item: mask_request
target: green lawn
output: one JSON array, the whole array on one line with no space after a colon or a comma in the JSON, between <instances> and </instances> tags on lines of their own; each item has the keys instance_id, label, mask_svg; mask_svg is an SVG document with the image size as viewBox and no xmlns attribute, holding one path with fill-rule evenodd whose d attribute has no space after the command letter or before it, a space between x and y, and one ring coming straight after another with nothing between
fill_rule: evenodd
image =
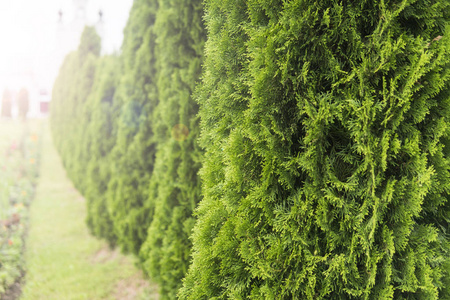
<instances>
[{"instance_id":1,"label":"green lawn","mask_svg":"<svg viewBox=\"0 0 450 300\"><path fill-rule=\"evenodd\" d=\"M35 198L31 206L30 225L26 245L26 272L25 283L21 300L55 299L59 300L72 299L118 299L122 300L131 299L157 299L156 288L143 279L141 272L136 269L131 257L124 256L116 251L109 250L105 243L96 239L90 235L84 221L86 215L84 199L73 187L66 175L57 152L53 146L47 124L45 125L40 176Z\"/></svg>"}]
</instances>

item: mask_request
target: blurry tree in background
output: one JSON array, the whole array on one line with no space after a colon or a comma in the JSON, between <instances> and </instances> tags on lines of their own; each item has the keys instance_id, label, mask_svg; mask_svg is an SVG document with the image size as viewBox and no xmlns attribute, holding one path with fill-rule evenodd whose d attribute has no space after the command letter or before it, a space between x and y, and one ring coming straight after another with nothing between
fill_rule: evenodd
<instances>
[{"instance_id":1,"label":"blurry tree in background","mask_svg":"<svg viewBox=\"0 0 450 300\"><path fill-rule=\"evenodd\" d=\"M154 209L154 202L149 195L149 185L153 174L156 146L153 129L154 111L158 103L156 84L156 67L154 53L155 40L154 25L158 4L152 0L136 0L133 5L128 22L124 32L123 52L121 56L123 67L120 80L114 96L114 102L120 110L116 123L117 129L117 137L111 153L111 177L108 184L107 195L109 212L120 247L125 251L138 254L141 246L147 235L147 230L152 218Z\"/></svg>"},{"instance_id":2,"label":"blurry tree in background","mask_svg":"<svg viewBox=\"0 0 450 300\"><path fill-rule=\"evenodd\" d=\"M86 27L81 38L82 42L77 50L69 54L65 59L61 68L53 89L51 111L51 126L54 142L61 156L69 177L72 179L77 189L84 193L88 183L85 179L86 165L85 161L89 160L90 154L86 150L86 145L82 142L86 135L85 129L83 125L87 117L87 113L84 105L87 100L93 85L100 52L100 39L93 27Z\"/></svg>"},{"instance_id":3,"label":"blurry tree in background","mask_svg":"<svg viewBox=\"0 0 450 300\"><path fill-rule=\"evenodd\" d=\"M449 189L450 185L450 3L444 0L366 1L238 1L205 0L205 15L201 0L135 0L124 33L122 53L116 56L99 57L100 39L93 28L85 28L78 50L67 56L54 86L51 113L51 126L55 143L70 177L87 200L88 211L87 222L91 232L141 259L142 267L159 285L162 299L185 299L450 299ZM202 15L208 29L206 38Z\"/></svg>"},{"instance_id":4,"label":"blurry tree in background","mask_svg":"<svg viewBox=\"0 0 450 300\"><path fill-rule=\"evenodd\" d=\"M12 96L11 92L7 89L5 89L2 96L2 97L1 116L4 117L11 118L12 116Z\"/></svg>"},{"instance_id":5,"label":"blurry tree in background","mask_svg":"<svg viewBox=\"0 0 450 300\"><path fill-rule=\"evenodd\" d=\"M191 244L189 238L194 222L192 213L200 199L200 182L197 177L202 155L197 143L199 128L197 113L198 107L191 96L200 75L203 56L203 47L206 37L202 22L203 8L200 0L180 1L159 1L139 0L134 2L125 32L122 54L118 57L97 57L98 50L96 34L88 27L83 34L79 49L67 57L54 88L52 110L52 125L55 141L70 177L86 198L88 209L87 223L94 235L107 239L110 244L120 246L122 250L140 254L144 268L160 285L162 298L174 299L189 265Z\"/></svg>"},{"instance_id":6,"label":"blurry tree in background","mask_svg":"<svg viewBox=\"0 0 450 300\"><path fill-rule=\"evenodd\" d=\"M139 253L144 262L144 270L148 272L151 278L159 282L162 299L174 299L189 265L192 244L189 238L195 221L192 214L201 197L201 188L198 174L203 154L198 144L199 133L198 106L192 97L195 86L200 77L203 58L203 51L206 34L202 21L203 7L201 0L159 0L154 30L156 42L155 51L156 84L159 102L154 112L152 124L157 146L153 175L148 187L150 200L154 202L155 210L148 232L147 240Z\"/></svg>"},{"instance_id":7,"label":"blurry tree in background","mask_svg":"<svg viewBox=\"0 0 450 300\"><path fill-rule=\"evenodd\" d=\"M23 88L21 88L17 96L17 100L19 117L20 119L24 120L28 117L27 116L29 109L29 94L27 89Z\"/></svg>"},{"instance_id":8,"label":"blurry tree in background","mask_svg":"<svg viewBox=\"0 0 450 300\"><path fill-rule=\"evenodd\" d=\"M114 101L114 97L120 78L120 62L117 56L106 56L100 58L92 90L85 104L85 109L86 117L80 122L80 126L84 129L85 134L81 142L86 152L86 160L82 162L85 166L84 178L83 179L86 183L86 188L83 194L86 198L88 210L87 221L89 227L92 233L96 236L106 239L111 245L115 245L117 238L109 211L108 204L108 196L107 189L112 176L112 166L116 163L111 158L111 151L116 143L117 121L120 112L120 108Z\"/></svg>"},{"instance_id":9,"label":"blurry tree in background","mask_svg":"<svg viewBox=\"0 0 450 300\"><path fill-rule=\"evenodd\" d=\"M117 56L111 56L99 57L101 41L94 28L85 27L78 50L68 55L65 60L54 86L52 98L51 121L53 136L55 144L63 159L64 165L70 177L79 191L86 197L88 210L87 223L92 233L107 240L111 246L116 244L117 237L107 205L107 189L111 179L111 168L117 162L108 160L116 141L117 120L121 108L114 104L114 97L116 89L119 84L121 65Z\"/></svg>"}]
</instances>

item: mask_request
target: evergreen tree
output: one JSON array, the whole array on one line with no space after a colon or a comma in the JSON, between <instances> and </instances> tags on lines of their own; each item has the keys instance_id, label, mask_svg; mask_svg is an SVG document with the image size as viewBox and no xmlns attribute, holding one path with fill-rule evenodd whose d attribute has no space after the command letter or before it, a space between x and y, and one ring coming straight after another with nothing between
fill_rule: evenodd
<instances>
[{"instance_id":1,"label":"evergreen tree","mask_svg":"<svg viewBox=\"0 0 450 300\"><path fill-rule=\"evenodd\" d=\"M88 117L84 128L85 133L83 141L87 150L86 160L87 166L84 174L87 184L84 196L86 197L88 210L87 221L89 227L94 235L105 239L113 246L117 239L107 205L107 189L110 178L115 175L111 173L111 164L110 155L116 141L117 121L119 109L114 102L114 98L116 87L119 83L120 65L118 57L114 56L105 56L100 59L92 91L85 105L85 110Z\"/></svg>"},{"instance_id":2,"label":"evergreen tree","mask_svg":"<svg viewBox=\"0 0 450 300\"><path fill-rule=\"evenodd\" d=\"M205 68L200 96L201 142L205 149L205 162L201 171L203 199L198 207L198 217L193 236L194 250L192 263L179 295L183 299L450 299L450 247L449 243L450 129L450 3L446 0L365 1L238 1L206 0L206 20L208 31Z\"/></svg>"},{"instance_id":3,"label":"evergreen tree","mask_svg":"<svg viewBox=\"0 0 450 300\"><path fill-rule=\"evenodd\" d=\"M63 163L69 176L78 190L84 194L87 184L85 172L90 154L86 148L86 143L82 142L85 137L85 129L88 118L85 108L85 103L91 91L95 76L98 59L100 52L100 38L93 27L86 27L83 32L81 38L81 42L78 50L67 55L64 61L54 85L52 97L51 116L51 125L54 142L62 158Z\"/></svg>"},{"instance_id":4,"label":"evergreen tree","mask_svg":"<svg viewBox=\"0 0 450 300\"><path fill-rule=\"evenodd\" d=\"M75 82L76 59L76 52L70 52L65 58L59 72L54 84L52 94L52 100L50 110L50 123L52 131L52 135L54 143L59 153L62 157L62 161L64 165L66 164L63 156L62 149L65 141L63 137L69 138L70 126L69 126L71 119L70 117L72 113L71 100L72 94L70 92L74 90L73 86Z\"/></svg>"},{"instance_id":5,"label":"evergreen tree","mask_svg":"<svg viewBox=\"0 0 450 300\"><path fill-rule=\"evenodd\" d=\"M5 89L3 93L2 99L1 114L2 117L6 117L11 118L12 116L12 97L11 92L7 89Z\"/></svg>"},{"instance_id":6,"label":"evergreen tree","mask_svg":"<svg viewBox=\"0 0 450 300\"><path fill-rule=\"evenodd\" d=\"M67 169L72 170L69 174L77 189L85 196L86 190L89 183L86 179L86 171L90 157L89 144L85 141L87 137L86 129L90 121L90 117L91 111L87 109L87 102L93 91L93 86L97 76L101 44L101 40L94 27L86 27L82 34L79 47L77 51L78 63L77 65L79 69L77 73L74 86L76 89L72 91L72 112L70 138L71 142L66 144L68 147L66 151L70 157L67 161Z\"/></svg>"},{"instance_id":7,"label":"evergreen tree","mask_svg":"<svg viewBox=\"0 0 450 300\"><path fill-rule=\"evenodd\" d=\"M18 107L19 113L19 117L23 120L25 120L27 116L29 109L29 94L27 89L23 88L19 91L17 98Z\"/></svg>"},{"instance_id":8,"label":"evergreen tree","mask_svg":"<svg viewBox=\"0 0 450 300\"><path fill-rule=\"evenodd\" d=\"M87 201L88 212L87 223L92 233L107 240L111 245L115 244L117 237L111 219L107 205L107 188L111 175L112 177L109 156L116 141L117 115L118 107L113 100L120 72L120 65L117 57L112 56L99 58L101 46L100 38L93 27L85 27L78 50L68 55L65 60L55 83L52 102L51 121L55 143L61 155L63 163L76 188L83 194Z\"/></svg>"},{"instance_id":9,"label":"evergreen tree","mask_svg":"<svg viewBox=\"0 0 450 300\"><path fill-rule=\"evenodd\" d=\"M153 0L136 0L131 10L128 24L124 32L123 57L124 71L115 95L115 100L121 110L117 126L117 139L111 154L111 171L114 175L109 179L107 197L108 201L107 205L119 244L123 250L137 254L147 235L147 230L153 214L154 205L153 201L149 201L149 184L153 171L156 147L152 125L154 110L158 102L155 78L155 65L154 50L155 42L154 25L157 9L157 2Z\"/></svg>"},{"instance_id":10,"label":"evergreen tree","mask_svg":"<svg viewBox=\"0 0 450 300\"><path fill-rule=\"evenodd\" d=\"M160 101L155 111L152 124L157 146L155 166L149 187L150 200L154 202L155 212L148 233L148 237L140 253L145 269L153 280L159 283L161 298L166 299L175 299L178 290L187 271L190 258L191 241L189 239L194 222L192 213L200 198L200 182L196 175L200 166L201 152L197 144L199 128L197 114L198 108L191 96L201 71L205 33L202 22L203 9L201 0L160 0L155 25L156 44L155 49L155 60L157 75L156 84Z\"/></svg>"}]
</instances>

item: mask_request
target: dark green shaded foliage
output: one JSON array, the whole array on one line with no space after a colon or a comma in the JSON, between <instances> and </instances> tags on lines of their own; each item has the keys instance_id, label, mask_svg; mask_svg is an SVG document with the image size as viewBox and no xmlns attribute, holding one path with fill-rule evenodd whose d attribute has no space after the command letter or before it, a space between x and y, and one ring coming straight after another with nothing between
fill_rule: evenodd
<instances>
[{"instance_id":1,"label":"dark green shaded foliage","mask_svg":"<svg viewBox=\"0 0 450 300\"><path fill-rule=\"evenodd\" d=\"M199 129L197 114L198 108L191 96L195 85L200 75L205 37L205 32L202 22L202 0L160 0L154 30L156 34L155 59L157 74L156 84L158 92L159 103L154 115L152 124L157 144L155 167L150 183L149 196L155 206L155 212L148 233L147 239L139 254L144 262L144 268L159 285L162 299L175 299L177 290L181 287L182 279L187 271L190 258L191 241L189 239L194 222L192 213L200 198L200 183L197 176L202 154L197 144Z\"/></svg>"},{"instance_id":2,"label":"dark green shaded foliage","mask_svg":"<svg viewBox=\"0 0 450 300\"><path fill-rule=\"evenodd\" d=\"M107 204L107 189L110 178L115 175L111 172L111 163L110 155L116 141L117 121L120 109L114 102L114 96L120 77L118 76L120 68L118 57L114 56L101 57L98 67L98 69L92 90L85 105L85 111L88 117L84 126L85 134L84 142L87 150L85 176L84 180L88 182L84 196L86 197L88 210L87 223L89 227L94 235L106 239L113 246L116 242L116 236Z\"/></svg>"},{"instance_id":3,"label":"dark green shaded foliage","mask_svg":"<svg viewBox=\"0 0 450 300\"><path fill-rule=\"evenodd\" d=\"M193 236L193 261L179 295L183 299L450 299L449 191L450 85L450 2L441 0L423 1L246 1L206 0L206 20L208 31L205 68L200 96L201 142L206 151L204 165L201 171L203 195Z\"/></svg>"}]
</instances>

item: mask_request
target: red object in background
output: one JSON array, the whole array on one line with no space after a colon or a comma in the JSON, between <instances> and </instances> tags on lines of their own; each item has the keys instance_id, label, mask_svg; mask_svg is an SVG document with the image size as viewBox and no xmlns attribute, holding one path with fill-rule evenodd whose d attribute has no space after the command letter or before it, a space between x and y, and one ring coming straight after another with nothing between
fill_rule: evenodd
<instances>
[{"instance_id":1,"label":"red object in background","mask_svg":"<svg viewBox=\"0 0 450 300\"><path fill-rule=\"evenodd\" d=\"M49 112L49 102L40 102L40 110L41 114L48 114Z\"/></svg>"}]
</instances>

